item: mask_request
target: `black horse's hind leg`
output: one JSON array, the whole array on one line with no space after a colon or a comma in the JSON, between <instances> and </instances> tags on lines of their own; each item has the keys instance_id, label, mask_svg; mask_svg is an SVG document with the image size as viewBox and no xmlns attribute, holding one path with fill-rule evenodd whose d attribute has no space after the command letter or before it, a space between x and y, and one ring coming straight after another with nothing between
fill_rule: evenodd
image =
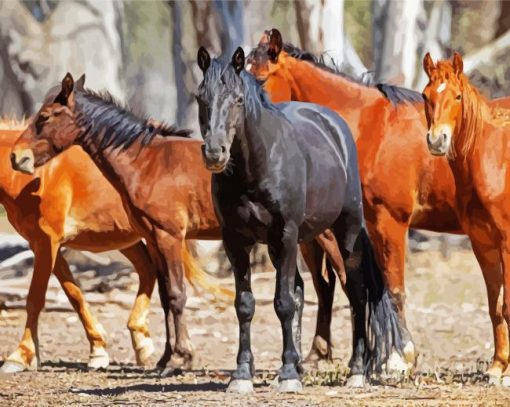
<instances>
[{"instance_id":1,"label":"black horse's hind leg","mask_svg":"<svg viewBox=\"0 0 510 407\"><path fill-rule=\"evenodd\" d=\"M294 341L299 357L300 364L303 361L302 350L302 316L304 304L304 283L300 274L298 268L296 268L294 295L295 311L293 321L293 331ZM302 373L302 368L299 363L298 369L299 368L300 373Z\"/></svg>"},{"instance_id":2,"label":"black horse's hind leg","mask_svg":"<svg viewBox=\"0 0 510 407\"><path fill-rule=\"evenodd\" d=\"M345 210L333 226L333 229L343 258L346 270L346 279L345 290L350 304L351 312L353 335L353 353L349 363L350 371L348 385L354 387L363 387L365 382L366 367L368 356L368 341L366 325L366 316L368 297L361 266L362 260L362 246L358 237L362 222L362 214L356 209L351 211Z\"/></svg>"},{"instance_id":3,"label":"black horse's hind leg","mask_svg":"<svg viewBox=\"0 0 510 407\"><path fill-rule=\"evenodd\" d=\"M318 307L315 334L310 351L305 360L306 363L313 363L323 359L328 360L332 360L331 331L332 310L336 281L336 276L330 262L327 259L326 263L329 282L325 280L322 274L322 267L324 255L324 251L317 242L314 240L305 245L301 244L301 251L311 273L314 287L318 297Z\"/></svg>"},{"instance_id":4,"label":"black horse's hind leg","mask_svg":"<svg viewBox=\"0 0 510 407\"><path fill-rule=\"evenodd\" d=\"M296 308L294 298L290 290L294 291L295 286L297 255L297 242L298 232L296 224L287 224L275 233L271 233L268 242L270 257L276 269L276 289L274 303L274 307L281 324L283 337L283 349L282 360L283 364L279 372L279 386L278 390L281 392L296 392L302 390L298 366L300 361L295 342L292 328L294 316Z\"/></svg>"},{"instance_id":5,"label":"black horse's hind leg","mask_svg":"<svg viewBox=\"0 0 510 407\"><path fill-rule=\"evenodd\" d=\"M235 307L239 325L239 345L237 359L237 367L233 374L227 391L231 392L244 393L253 391L253 386L251 381L255 372L253 355L251 349L251 345L250 328L255 309L255 300L251 288L251 277L249 256L254 244L254 241L236 233L225 231L223 233L223 242L226 253L231 263L234 272L236 293L235 302Z\"/></svg>"}]
</instances>

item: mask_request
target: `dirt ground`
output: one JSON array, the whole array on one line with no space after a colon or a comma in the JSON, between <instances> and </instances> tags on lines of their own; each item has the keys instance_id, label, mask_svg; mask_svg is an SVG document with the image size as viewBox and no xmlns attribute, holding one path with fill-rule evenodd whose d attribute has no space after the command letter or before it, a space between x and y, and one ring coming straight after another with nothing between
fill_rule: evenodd
<instances>
[{"instance_id":1,"label":"dirt ground","mask_svg":"<svg viewBox=\"0 0 510 407\"><path fill-rule=\"evenodd\" d=\"M338 290L336 299L333 329L334 337L334 364L308 368L303 395L281 395L274 392L270 384L279 365L281 346L281 332L272 304L274 281L272 272L255 273L253 283L257 303L252 332L253 350L258 371L255 394L248 396L224 394L230 371L234 366L237 347L237 324L233 306L218 307L199 297L191 289L186 312L190 333L200 359L195 370L171 377L163 377L156 371L139 369L134 364L134 356L126 326L129 310L114 303L94 304L92 310L107 330L111 367L105 372L88 372L84 370L88 356L88 344L77 316L71 312L45 312L41 315L39 332L42 366L38 372L28 372L12 376L0 375L0 405L22 406L67 405L151 405L156 404L201 406L222 405L367 405L371 406L410 405L510 405L510 390L487 385L483 372L492 357L493 344L484 284L479 269L470 251L458 250L445 259L437 251L408 255L407 272L407 312L408 324L420 354L418 368L406 381L397 385L371 386L359 391L344 388L346 365L350 352L350 317L345 296ZM18 309L0 311L0 361L9 355L21 336L25 313ZM310 278L306 272L303 346L305 353L309 349L315 324L316 300ZM163 344L162 313L155 295L150 315L150 328L159 354ZM129 288L134 297L137 278L132 274L133 283ZM224 284L232 286L232 278L226 278Z\"/></svg>"}]
</instances>

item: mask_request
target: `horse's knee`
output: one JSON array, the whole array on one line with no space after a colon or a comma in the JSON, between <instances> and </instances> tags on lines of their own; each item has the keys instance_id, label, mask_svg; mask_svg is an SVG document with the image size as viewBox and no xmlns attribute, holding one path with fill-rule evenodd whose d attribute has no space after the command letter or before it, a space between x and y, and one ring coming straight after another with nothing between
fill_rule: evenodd
<instances>
[{"instance_id":1,"label":"horse's knee","mask_svg":"<svg viewBox=\"0 0 510 407\"><path fill-rule=\"evenodd\" d=\"M275 298L274 303L274 307L277 315L280 320L288 320L293 318L295 310L295 303L291 296L283 296Z\"/></svg>"},{"instance_id":2,"label":"horse's knee","mask_svg":"<svg viewBox=\"0 0 510 407\"><path fill-rule=\"evenodd\" d=\"M255 308L255 301L254 297L252 293L248 291L243 291L236 296L235 303L236 312L238 319L242 322L247 322L252 320L254 314Z\"/></svg>"}]
</instances>

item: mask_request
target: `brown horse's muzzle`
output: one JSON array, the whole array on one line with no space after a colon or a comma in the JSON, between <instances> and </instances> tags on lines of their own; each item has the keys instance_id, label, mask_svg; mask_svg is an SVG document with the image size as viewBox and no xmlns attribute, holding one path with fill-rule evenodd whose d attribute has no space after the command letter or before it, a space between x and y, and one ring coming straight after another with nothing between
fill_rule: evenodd
<instances>
[{"instance_id":1,"label":"brown horse's muzzle","mask_svg":"<svg viewBox=\"0 0 510 407\"><path fill-rule=\"evenodd\" d=\"M14 170L29 174L34 174L35 161L33 151L30 149L14 149L10 156L11 161L11 165Z\"/></svg>"}]
</instances>

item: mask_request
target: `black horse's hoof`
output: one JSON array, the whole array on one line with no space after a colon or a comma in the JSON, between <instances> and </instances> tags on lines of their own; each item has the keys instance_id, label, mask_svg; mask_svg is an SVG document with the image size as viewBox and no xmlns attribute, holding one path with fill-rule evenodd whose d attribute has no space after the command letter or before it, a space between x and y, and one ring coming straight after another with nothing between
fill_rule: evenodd
<instances>
[{"instance_id":1,"label":"black horse's hoof","mask_svg":"<svg viewBox=\"0 0 510 407\"><path fill-rule=\"evenodd\" d=\"M245 394L253 393L254 391L253 384L251 380L235 379L231 380L227 388L226 392L230 393Z\"/></svg>"}]
</instances>

